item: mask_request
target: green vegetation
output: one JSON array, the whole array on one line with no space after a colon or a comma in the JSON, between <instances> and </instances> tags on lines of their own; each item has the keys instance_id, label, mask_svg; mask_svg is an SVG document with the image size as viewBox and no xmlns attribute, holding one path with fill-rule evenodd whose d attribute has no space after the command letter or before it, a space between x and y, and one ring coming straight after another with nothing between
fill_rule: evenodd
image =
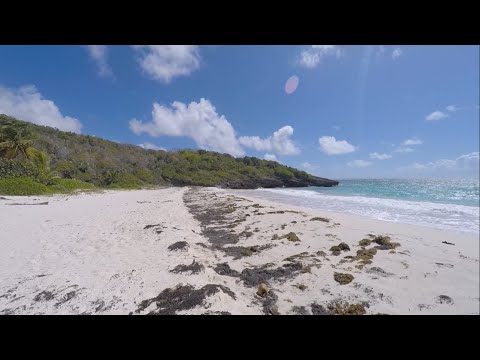
<instances>
[{"instance_id":1,"label":"green vegetation","mask_svg":"<svg viewBox=\"0 0 480 360\"><path fill-rule=\"evenodd\" d=\"M202 150L197 151L183 150L172 152L148 150L133 145L121 144L87 135L79 135L21 121L4 115L0 115L0 178L3 184L0 188L0 194L14 194L9 186L18 181L18 187L36 194L52 192L62 192L88 188L122 188L135 189L147 186L170 185L181 186L185 185L218 186L233 188L247 188L315 185L320 186L331 186L339 184L331 180L318 178L293 168L281 165L276 162L249 157L238 158L225 154ZM27 178L32 181L26 183Z\"/></svg>"}]
</instances>

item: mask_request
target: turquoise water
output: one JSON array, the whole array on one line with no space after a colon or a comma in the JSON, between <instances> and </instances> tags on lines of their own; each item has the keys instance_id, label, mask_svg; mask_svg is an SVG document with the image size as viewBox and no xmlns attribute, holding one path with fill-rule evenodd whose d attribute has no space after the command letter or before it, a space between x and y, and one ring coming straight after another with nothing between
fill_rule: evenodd
<instances>
[{"instance_id":1,"label":"turquoise water","mask_svg":"<svg viewBox=\"0 0 480 360\"><path fill-rule=\"evenodd\" d=\"M311 187L307 189L309 190L331 195L350 196L360 196L389 199L394 199L449 204L453 204L479 207L480 192L478 180L470 179L381 179L361 179L359 180L341 180L339 185L331 188Z\"/></svg>"},{"instance_id":2,"label":"turquoise water","mask_svg":"<svg viewBox=\"0 0 480 360\"><path fill-rule=\"evenodd\" d=\"M310 208L370 217L375 219L426 226L440 229L476 233L480 233L480 196L479 181L474 179L361 179L359 180L340 180L339 186L328 188L320 187L270 189L262 189L238 192L272 201Z\"/></svg>"}]
</instances>

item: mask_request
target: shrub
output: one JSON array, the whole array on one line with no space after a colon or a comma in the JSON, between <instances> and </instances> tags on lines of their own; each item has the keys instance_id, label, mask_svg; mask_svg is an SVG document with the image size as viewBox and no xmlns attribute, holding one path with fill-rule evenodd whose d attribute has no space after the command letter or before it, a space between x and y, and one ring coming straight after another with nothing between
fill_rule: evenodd
<instances>
[{"instance_id":1,"label":"shrub","mask_svg":"<svg viewBox=\"0 0 480 360\"><path fill-rule=\"evenodd\" d=\"M23 177L12 177L0 179L0 195L15 195L19 196L48 194L52 191L46 186L40 183L35 181L31 178Z\"/></svg>"}]
</instances>

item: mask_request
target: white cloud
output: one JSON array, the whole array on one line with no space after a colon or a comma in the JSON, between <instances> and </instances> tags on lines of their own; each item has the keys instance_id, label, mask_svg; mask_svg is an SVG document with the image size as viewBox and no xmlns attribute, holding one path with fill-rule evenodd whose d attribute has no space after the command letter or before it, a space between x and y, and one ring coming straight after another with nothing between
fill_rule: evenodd
<instances>
[{"instance_id":1,"label":"white cloud","mask_svg":"<svg viewBox=\"0 0 480 360\"><path fill-rule=\"evenodd\" d=\"M276 154L283 155L295 155L300 153L300 149L295 145L291 138L293 134L294 130L292 127L287 125L274 132L272 136L263 139L257 136L244 136L239 138L239 143L245 146L256 149L258 151L271 151Z\"/></svg>"},{"instance_id":2,"label":"white cloud","mask_svg":"<svg viewBox=\"0 0 480 360\"><path fill-rule=\"evenodd\" d=\"M95 62L98 68L98 72L99 76L104 77L113 77L113 73L108 63L107 59L107 55L108 51L107 46L103 45L88 45L87 48L89 55Z\"/></svg>"},{"instance_id":3,"label":"white cloud","mask_svg":"<svg viewBox=\"0 0 480 360\"><path fill-rule=\"evenodd\" d=\"M392 52L392 59L396 60L397 59L402 55L402 50L399 48L395 48Z\"/></svg>"},{"instance_id":4,"label":"white cloud","mask_svg":"<svg viewBox=\"0 0 480 360\"><path fill-rule=\"evenodd\" d=\"M303 168L308 169L312 167L312 166L309 162L305 162L301 164Z\"/></svg>"},{"instance_id":5,"label":"white cloud","mask_svg":"<svg viewBox=\"0 0 480 360\"><path fill-rule=\"evenodd\" d=\"M329 56L333 56L340 57L342 53L341 49L334 45L313 45L309 48L301 52L297 60L298 64L304 67L312 69L318 66L325 57Z\"/></svg>"},{"instance_id":6,"label":"white cloud","mask_svg":"<svg viewBox=\"0 0 480 360\"><path fill-rule=\"evenodd\" d=\"M332 136L323 136L319 138L320 149L325 153L329 155L334 155L350 153L356 151L356 147L345 140L336 140L336 138Z\"/></svg>"},{"instance_id":7,"label":"white cloud","mask_svg":"<svg viewBox=\"0 0 480 360\"><path fill-rule=\"evenodd\" d=\"M372 162L363 160L354 160L347 163L347 166L357 168L363 168L372 165Z\"/></svg>"},{"instance_id":8,"label":"white cloud","mask_svg":"<svg viewBox=\"0 0 480 360\"><path fill-rule=\"evenodd\" d=\"M199 47L195 45L138 45L133 47L137 53L140 66L147 75L154 79L164 83L170 83L173 78L180 76L186 76L200 67L200 56Z\"/></svg>"},{"instance_id":9,"label":"white cloud","mask_svg":"<svg viewBox=\"0 0 480 360\"><path fill-rule=\"evenodd\" d=\"M454 112L458 110L458 108L454 105L450 105L446 107L446 110L450 112Z\"/></svg>"},{"instance_id":10,"label":"white cloud","mask_svg":"<svg viewBox=\"0 0 480 360\"><path fill-rule=\"evenodd\" d=\"M421 139L415 138L410 138L412 139L408 139L401 143L401 145L406 146L410 146L419 145L423 144L423 141Z\"/></svg>"},{"instance_id":11,"label":"white cloud","mask_svg":"<svg viewBox=\"0 0 480 360\"><path fill-rule=\"evenodd\" d=\"M392 155L385 154L381 154L374 152L376 153L370 153L369 155L370 159L374 159L383 160L391 159L392 157Z\"/></svg>"},{"instance_id":12,"label":"white cloud","mask_svg":"<svg viewBox=\"0 0 480 360\"><path fill-rule=\"evenodd\" d=\"M415 150L415 149L408 147L400 147L393 151L400 153L407 153L414 152Z\"/></svg>"},{"instance_id":13,"label":"white cloud","mask_svg":"<svg viewBox=\"0 0 480 360\"><path fill-rule=\"evenodd\" d=\"M146 142L144 143L138 144L139 147L149 150L162 150L166 151L166 148L162 147L160 147L152 143Z\"/></svg>"},{"instance_id":14,"label":"white cloud","mask_svg":"<svg viewBox=\"0 0 480 360\"><path fill-rule=\"evenodd\" d=\"M279 162L278 161L277 157L273 154L265 154L264 157L265 160L275 161Z\"/></svg>"},{"instance_id":15,"label":"white cloud","mask_svg":"<svg viewBox=\"0 0 480 360\"><path fill-rule=\"evenodd\" d=\"M199 102L192 102L188 105L181 102L176 101L171 104L171 107L163 106L157 103L153 103L152 121L145 123L136 119L129 120L130 129L137 135L144 133L148 134L153 137L167 136L188 137L194 140L198 147L209 150L228 153L234 156L240 156L245 154L236 137L235 131L230 122L223 116L218 115L215 108L209 101L202 98Z\"/></svg>"},{"instance_id":16,"label":"white cloud","mask_svg":"<svg viewBox=\"0 0 480 360\"><path fill-rule=\"evenodd\" d=\"M479 163L480 157L479 152L473 152L468 154L462 155L454 159L441 159L433 162L429 162L424 164L416 162L408 166L396 169L402 171L408 170L412 170L431 173L437 173L443 171L447 171L448 173L457 172L469 172L471 171L478 176Z\"/></svg>"},{"instance_id":17,"label":"white cloud","mask_svg":"<svg viewBox=\"0 0 480 360\"><path fill-rule=\"evenodd\" d=\"M62 115L59 109L53 101L45 99L32 84L15 89L11 89L0 86L0 114L4 114L37 124L58 128L60 130L80 133L82 125L78 119L71 117Z\"/></svg>"},{"instance_id":18,"label":"white cloud","mask_svg":"<svg viewBox=\"0 0 480 360\"><path fill-rule=\"evenodd\" d=\"M446 114L441 111L434 111L425 117L426 121L436 121L441 120L448 117L448 114Z\"/></svg>"}]
</instances>

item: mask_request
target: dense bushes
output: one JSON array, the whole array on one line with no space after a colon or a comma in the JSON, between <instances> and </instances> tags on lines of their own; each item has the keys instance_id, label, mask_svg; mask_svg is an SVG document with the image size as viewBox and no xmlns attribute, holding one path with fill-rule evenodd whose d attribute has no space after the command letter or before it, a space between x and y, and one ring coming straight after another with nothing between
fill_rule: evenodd
<instances>
[{"instance_id":1,"label":"dense bushes","mask_svg":"<svg viewBox=\"0 0 480 360\"><path fill-rule=\"evenodd\" d=\"M32 164L24 163L6 159L4 158L0 158L0 178L17 177L26 177L37 178L39 174L38 170Z\"/></svg>"},{"instance_id":2,"label":"dense bushes","mask_svg":"<svg viewBox=\"0 0 480 360\"><path fill-rule=\"evenodd\" d=\"M10 162L2 159L0 166L0 178L8 176L23 176L41 180L46 184L55 183L55 176L65 179L76 179L99 187L118 188L136 188L148 185L189 185L242 187L246 188L282 186L301 186L314 185L321 186L318 179L302 171L271 161L263 160L253 157L236 158L231 155L202 150L195 151L187 150L172 152L147 150L137 146L116 143L91 136L64 132L52 128L26 123L4 115L0 115L0 126L19 126L22 130L22 134L34 133L33 144L34 150L48 154L48 158L38 162L43 168L40 174L33 168L18 162ZM332 182L326 186L337 185ZM25 146L29 146L30 142L26 141Z\"/></svg>"}]
</instances>

